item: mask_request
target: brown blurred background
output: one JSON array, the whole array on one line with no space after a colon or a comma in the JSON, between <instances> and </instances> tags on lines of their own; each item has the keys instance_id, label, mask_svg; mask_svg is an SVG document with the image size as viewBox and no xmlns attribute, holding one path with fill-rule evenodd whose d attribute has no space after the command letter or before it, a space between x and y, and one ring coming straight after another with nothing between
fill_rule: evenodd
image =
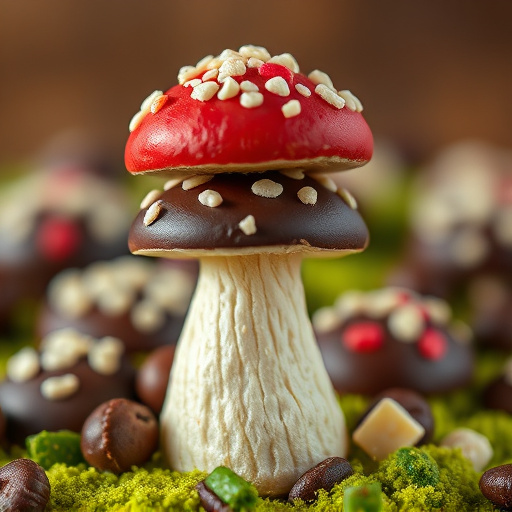
<instances>
[{"instance_id":1,"label":"brown blurred background","mask_svg":"<svg viewBox=\"0 0 512 512\"><path fill-rule=\"evenodd\" d=\"M130 119L149 92L174 86L178 69L184 64L193 64L205 55L246 44L265 45L272 54L292 52L306 74L316 67L329 73L338 89L350 89L363 100L366 117L376 136L396 142L416 162L447 143L472 136L512 148L512 2L508 0L431 2L350 0L215 0L46 0L0 1L0 164L33 156L53 134L69 128L82 128L102 139L121 159Z\"/></svg>"}]
</instances>

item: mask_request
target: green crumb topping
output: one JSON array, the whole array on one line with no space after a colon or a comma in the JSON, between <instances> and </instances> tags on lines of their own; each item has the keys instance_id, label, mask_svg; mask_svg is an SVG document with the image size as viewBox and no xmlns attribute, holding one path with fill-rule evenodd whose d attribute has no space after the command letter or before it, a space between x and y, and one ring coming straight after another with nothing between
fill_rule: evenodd
<instances>
[{"instance_id":1,"label":"green crumb topping","mask_svg":"<svg viewBox=\"0 0 512 512\"><path fill-rule=\"evenodd\" d=\"M252 510L256 503L258 495L256 488L235 473L227 467L219 466L204 480L205 485L219 497L223 502L227 504L235 511Z\"/></svg>"},{"instance_id":2,"label":"green crumb topping","mask_svg":"<svg viewBox=\"0 0 512 512\"><path fill-rule=\"evenodd\" d=\"M344 512L380 512L382 509L382 496L380 483L375 482L366 485L354 487L350 487L346 489L344 498L343 507Z\"/></svg>"},{"instance_id":3,"label":"green crumb topping","mask_svg":"<svg viewBox=\"0 0 512 512\"><path fill-rule=\"evenodd\" d=\"M64 463L70 466L74 466L85 462L80 447L80 434L67 430L63 430L56 432L44 431L26 438L27 456L45 469L49 469L54 463Z\"/></svg>"},{"instance_id":4,"label":"green crumb topping","mask_svg":"<svg viewBox=\"0 0 512 512\"><path fill-rule=\"evenodd\" d=\"M439 481L439 469L436 463L430 455L420 449L412 447L398 449L392 457L393 463L400 475L400 480L404 480L406 485L414 485L422 487L431 486L436 486ZM397 485L397 480L395 480L395 486ZM403 484L398 484L400 486Z\"/></svg>"}]
</instances>

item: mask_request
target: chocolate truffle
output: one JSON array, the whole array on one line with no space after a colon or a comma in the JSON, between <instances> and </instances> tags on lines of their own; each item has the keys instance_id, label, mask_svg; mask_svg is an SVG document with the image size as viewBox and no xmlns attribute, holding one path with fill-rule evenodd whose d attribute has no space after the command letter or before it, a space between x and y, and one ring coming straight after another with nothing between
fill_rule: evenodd
<instances>
[{"instance_id":1,"label":"chocolate truffle","mask_svg":"<svg viewBox=\"0 0 512 512\"><path fill-rule=\"evenodd\" d=\"M121 339L129 352L149 350L166 343L176 343L182 328L185 316L195 285L196 275L193 270L180 265L158 264L130 255L108 261L98 261L83 269L67 269L57 275L49 285L46 303L39 314L38 331L41 337L53 331L66 327L71 327L94 337L113 336Z\"/></svg>"},{"instance_id":2,"label":"chocolate truffle","mask_svg":"<svg viewBox=\"0 0 512 512\"><path fill-rule=\"evenodd\" d=\"M54 431L64 429L79 432L85 419L97 405L111 398L118 397L133 398L134 369L125 356L123 344L117 338L107 337L97 340L73 330L61 330L50 334L43 341L39 352L29 347L22 349L7 361L7 378L0 383L0 404L7 421L7 436L10 441L23 444L26 437L44 430Z\"/></svg>"},{"instance_id":3,"label":"chocolate truffle","mask_svg":"<svg viewBox=\"0 0 512 512\"><path fill-rule=\"evenodd\" d=\"M462 387L472 379L474 361L473 350L469 340L470 330L463 323L451 323L451 311L446 302L438 298L421 296L409 290L393 288L386 288L370 292L348 292L339 298L334 307L319 310L314 314L313 322L319 345L328 372L337 391L372 395L391 387L403 387L423 393L439 393Z\"/></svg>"}]
</instances>

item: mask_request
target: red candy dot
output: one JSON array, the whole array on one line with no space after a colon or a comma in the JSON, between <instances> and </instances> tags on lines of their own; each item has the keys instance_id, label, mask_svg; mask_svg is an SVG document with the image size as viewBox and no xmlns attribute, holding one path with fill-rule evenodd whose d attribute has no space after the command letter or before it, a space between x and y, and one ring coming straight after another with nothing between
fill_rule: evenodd
<instances>
[{"instance_id":1,"label":"red candy dot","mask_svg":"<svg viewBox=\"0 0 512 512\"><path fill-rule=\"evenodd\" d=\"M342 334L342 342L346 348L355 352L372 352L382 348L384 341L384 332L382 327L380 324L373 322L358 322L347 327Z\"/></svg>"},{"instance_id":2,"label":"red candy dot","mask_svg":"<svg viewBox=\"0 0 512 512\"><path fill-rule=\"evenodd\" d=\"M49 261L62 261L71 256L77 249L81 241L81 234L77 225L68 219L58 218L50 218L43 221L38 230L36 241L37 246L41 254Z\"/></svg>"},{"instance_id":3,"label":"red candy dot","mask_svg":"<svg viewBox=\"0 0 512 512\"><path fill-rule=\"evenodd\" d=\"M424 358L432 360L439 360L444 356L447 350L447 342L445 336L437 330L431 329L427 329L424 333L418 343L418 349L420 353Z\"/></svg>"}]
</instances>

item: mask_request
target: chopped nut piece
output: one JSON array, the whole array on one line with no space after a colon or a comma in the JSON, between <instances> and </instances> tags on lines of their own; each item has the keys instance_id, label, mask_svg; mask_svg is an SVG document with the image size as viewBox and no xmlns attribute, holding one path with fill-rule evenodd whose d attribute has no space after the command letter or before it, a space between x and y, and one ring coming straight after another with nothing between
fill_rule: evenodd
<instances>
[{"instance_id":1,"label":"chopped nut piece","mask_svg":"<svg viewBox=\"0 0 512 512\"><path fill-rule=\"evenodd\" d=\"M285 118L289 118L294 117L300 114L301 110L301 105L299 101L295 99L293 99L285 103L281 108L281 109Z\"/></svg>"},{"instance_id":2,"label":"chopped nut piece","mask_svg":"<svg viewBox=\"0 0 512 512\"><path fill-rule=\"evenodd\" d=\"M41 393L47 400L55 401L67 398L78 391L80 384L79 378L74 374L69 373L61 376L49 377L42 382L40 388Z\"/></svg>"},{"instance_id":3,"label":"chopped nut piece","mask_svg":"<svg viewBox=\"0 0 512 512\"><path fill-rule=\"evenodd\" d=\"M152 114L156 114L163 106L166 102L169 96L165 95L161 95L153 100L150 107L150 110Z\"/></svg>"},{"instance_id":4,"label":"chopped nut piece","mask_svg":"<svg viewBox=\"0 0 512 512\"><path fill-rule=\"evenodd\" d=\"M243 219L239 224L240 229L242 230L244 234L248 235L252 235L256 233L257 229L254 216L253 215L249 215Z\"/></svg>"},{"instance_id":5,"label":"chopped nut piece","mask_svg":"<svg viewBox=\"0 0 512 512\"><path fill-rule=\"evenodd\" d=\"M284 78L280 76L276 76L269 79L265 84L265 88L270 92L283 97L289 96L290 92L289 86Z\"/></svg>"},{"instance_id":6,"label":"chopped nut piece","mask_svg":"<svg viewBox=\"0 0 512 512\"><path fill-rule=\"evenodd\" d=\"M133 306L131 313L131 320L136 329L144 333L149 333L158 331L165 323L165 314L162 309L152 302L148 300L144 300Z\"/></svg>"},{"instance_id":7,"label":"chopped nut piece","mask_svg":"<svg viewBox=\"0 0 512 512\"><path fill-rule=\"evenodd\" d=\"M345 100L341 97L335 92L329 88L324 84L318 84L315 89L315 93L316 93L323 99L328 103L335 107L335 108L340 109L345 106Z\"/></svg>"},{"instance_id":8,"label":"chopped nut piece","mask_svg":"<svg viewBox=\"0 0 512 512\"><path fill-rule=\"evenodd\" d=\"M260 60L263 62L265 62L271 58L271 56L267 49L261 46L246 45L239 48L239 53L244 57L250 60L252 58Z\"/></svg>"},{"instance_id":9,"label":"chopped nut piece","mask_svg":"<svg viewBox=\"0 0 512 512\"><path fill-rule=\"evenodd\" d=\"M312 94L310 89L306 86L302 84L299 83L295 85L295 88L297 91L298 92L305 97L310 97L311 95Z\"/></svg>"},{"instance_id":10,"label":"chopped nut piece","mask_svg":"<svg viewBox=\"0 0 512 512\"><path fill-rule=\"evenodd\" d=\"M202 81L205 82L214 79L218 76L219 72L218 69L214 68L215 69L208 70L202 77Z\"/></svg>"},{"instance_id":11,"label":"chopped nut piece","mask_svg":"<svg viewBox=\"0 0 512 512\"><path fill-rule=\"evenodd\" d=\"M249 80L245 80L240 83L240 87L243 92L259 91L259 87L255 84Z\"/></svg>"},{"instance_id":12,"label":"chopped nut piece","mask_svg":"<svg viewBox=\"0 0 512 512\"><path fill-rule=\"evenodd\" d=\"M358 206L357 203L356 199L354 197L347 189L343 188L339 188L336 193L348 204L351 209L356 210Z\"/></svg>"},{"instance_id":13,"label":"chopped nut piece","mask_svg":"<svg viewBox=\"0 0 512 512\"><path fill-rule=\"evenodd\" d=\"M103 375L111 375L117 372L121 365L121 357L124 352L124 345L122 341L114 337L108 336L103 338L93 345L88 355L88 361L91 368L96 372Z\"/></svg>"},{"instance_id":14,"label":"chopped nut piece","mask_svg":"<svg viewBox=\"0 0 512 512\"><path fill-rule=\"evenodd\" d=\"M392 312L388 319L388 327L393 336L397 339L404 342L416 342L425 328L425 321L421 310L416 304L405 304Z\"/></svg>"},{"instance_id":15,"label":"chopped nut piece","mask_svg":"<svg viewBox=\"0 0 512 512\"><path fill-rule=\"evenodd\" d=\"M160 90L155 90L146 98L143 101L140 108L141 111L145 111L147 113L149 110L153 101L163 95L163 92Z\"/></svg>"},{"instance_id":16,"label":"chopped nut piece","mask_svg":"<svg viewBox=\"0 0 512 512\"><path fill-rule=\"evenodd\" d=\"M14 382L24 382L30 380L38 374L40 369L39 358L37 351L31 347L25 347L9 358L7 364L6 372L9 379Z\"/></svg>"},{"instance_id":17,"label":"chopped nut piece","mask_svg":"<svg viewBox=\"0 0 512 512\"><path fill-rule=\"evenodd\" d=\"M189 190L201 185L213 179L213 175L203 174L205 175L197 175L193 176L190 178L186 179L182 182L182 186L183 190Z\"/></svg>"},{"instance_id":18,"label":"chopped nut piece","mask_svg":"<svg viewBox=\"0 0 512 512\"><path fill-rule=\"evenodd\" d=\"M218 99L222 100L226 100L236 96L240 90L240 86L236 80L231 77L227 77L224 81L222 86L217 95Z\"/></svg>"},{"instance_id":19,"label":"chopped nut piece","mask_svg":"<svg viewBox=\"0 0 512 512\"><path fill-rule=\"evenodd\" d=\"M192 98L201 101L208 101L216 94L220 87L216 82L204 82L200 84L193 88L191 95Z\"/></svg>"},{"instance_id":20,"label":"chopped nut piece","mask_svg":"<svg viewBox=\"0 0 512 512\"><path fill-rule=\"evenodd\" d=\"M228 60L243 60L243 58L242 54L234 50L230 49L226 49L222 51L222 52L218 57L218 61L224 62Z\"/></svg>"},{"instance_id":21,"label":"chopped nut piece","mask_svg":"<svg viewBox=\"0 0 512 512\"><path fill-rule=\"evenodd\" d=\"M265 63L261 60L256 58L250 57L247 63L247 67L250 68L258 68Z\"/></svg>"},{"instance_id":22,"label":"chopped nut piece","mask_svg":"<svg viewBox=\"0 0 512 512\"><path fill-rule=\"evenodd\" d=\"M252 186L251 189L254 194L262 197L269 198L275 198L279 196L283 191L283 186L280 184L268 179L257 180Z\"/></svg>"},{"instance_id":23,"label":"chopped nut piece","mask_svg":"<svg viewBox=\"0 0 512 512\"><path fill-rule=\"evenodd\" d=\"M413 446L425 435L425 428L417 421L395 400L388 398L384 398L375 406L353 433L353 441L375 460L383 460L391 453L402 447Z\"/></svg>"},{"instance_id":24,"label":"chopped nut piece","mask_svg":"<svg viewBox=\"0 0 512 512\"><path fill-rule=\"evenodd\" d=\"M316 85L320 84L324 84L325 85L331 89L334 89L333 83L330 77L325 73L317 69L308 74L308 78Z\"/></svg>"},{"instance_id":25,"label":"chopped nut piece","mask_svg":"<svg viewBox=\"0 0 512 512\"><path fill-rule=\"evenodd\" d=\"M457 448L461 449L463 456L471 462L475 471L480 472L489 463L493 455L493 449L487 437L469 428L457 428L446 436L439 445L453 448Z\"/></svg>"},{"instance_id":26,"label":"chopped nut piece","mask_svg":"<svg viewBox=\"0 0 512 512\"><path fill-rule=\"evenodd\" d=\"M312 323L316 331L322 333L328 332L332 331L341 325L342 321L341 316L337 314L333 307L322 307L315 311L312 317Z\"/></svg>"},{"instance_id":27,"label":"chopped nut piece","mask_svg":"<svg viewBox=\"0 0 512 512\"><path fill-rule=\"evenodd\" d=\"M158 189L154 189L147 193L147 194L141 202L140 207L140 209L144 209L148 207L155 201L156 201L161 194L161 191L157 190Z\"/></svg>"},{"instance_id":28,"label":"chopped nut piece","mask_svg":"<svg viewBox=\"0 0 512 512\"><path fill-rule=\"evenodd\" d=\"M129 131L132 132L139 126L146 114L145 112L139 111L132 118L129 124Z\"/></svg>"},{"instance_id":29,"label":"chopped nut piece","mask_svg":"<svg viewBox=\"0 0 512 512\"><path fill-rule=\"evenodd\" d=\"M450 306L447 301L441 299L436 297L428 296L423 299L423 305L433 322L437 324L443 325L447 325L452 316L452 311Z\"/></svg>"},{"instance_id":30,"label":"chopped nut piece","mask_svg":"<svg viewBox=\"0 0 512 512\"><path fill-rule=\"evenodd\" d=\"M193 66L187 65L189 66L185 66L181 67L178 73L178 82L181 86L182 85L194 76L197 75L196 68Z\"/></svg>"},{"instance_id":31,"label":"chopped nut piece","mask_svg":"<svg viewBox=\"0 0 512 512\"><path fill-rule=\"evenodd\" d=\"M305 204L315 205L317 201L318 192L312 187L307 186L302 188L297 192L297 195L301 202Z\"/></svg>"},{"instance_id":32,"label":"chopped nut piece","mask_svg":"<svg viewBox=\"0 0 512 512\"><path fill-rule=\"evenodd\" d=\"M197 74L199 74L206 70L210 64L214 59L213 55L207 55L198 61L195 67L195 70Z\"/></svg>"},{"instance_id":33,"label":"chopped nut piece","mask_svg":"<svg viewBox=\"0 0 512 512\"><path fill-rule=\"evenodd\" d=\"M180 178L173 178L165 182L163 188L165 191L169 190L173 188L184 181L184 178L182 177L178 177Z\"/></svg>"},{"instance_id":34,"label":"chopped nut piece","mask_svg":"<svg viewBox=\"0 0 512 512\"><path fill-rule=\"evenodd\" d=\"M193 79L189 80L182 85L185 87L191 87L193 88L202 83L202 80L198 78Z\"/></svg>"},{"instance_id":35,"label":"chopped nut piece","mask_svg":"<svg viewBox=\"0 0 512 512\"><path fill-rule=\"evenodd\" d=\"M298 63L292 55L288 53L282 53L284 54L273 56L268 62L279 64L284 66L296 73L300 71Z\"/></svg>"},{"instance_id":36,"label":"chopped nut piece","mask_svg":"<svg viewBox=\"0 0 512 512\"><path fill-rule=\"evenodd\" d=\"M304 179L305 175L303 170L301 169L294 168L292 169L284 169L280 170L280 173L292 179L294 179L299 180Z\"/></svg>"},{"instance_id":37,"label":"chopped nut piece","mask_svg":"<svg viewBox=\"0 0 512 512\"><path fill-rule=\"evenodd\" d=\"M312 174L311 177L317 181L319 183L330 191L333 192L337 192L338 188L335 182L330 177L323 175Z\"/></svg>"},{"instance_id":38,"label":"chopped nut piece","mask_svg":"<svg viewBox=\"0 0 512 512\"><path fill-rule=\"evenodd\" d=\"M210 207L217 207L221 205L223 201L222 195L217 192L213 190L208 189L198 194L198 200L204 205Z\"/></svg>"},{"instance_id":39,"label":"chopped nut piece","mask_svg":"<svg viewBox=\"0 0 512 512\"><path fill-rule=\"evenodd\" d=\"M254 108L260 106L263 102L263 95L259 92L243 92L240 97L240 103L243 107L248 108Z\"/></svg>"},{"instance_id":40,"label":"chopped nut piece","mask_svg":"<svg viewBox=\"0 0 512 512\"><path fill-rule=\"evenodd\" d=\"M362 104L359 99L348 90L341 90L343 91L338 91L338 95L344 99L345 99L347 107L351 110L354 111L360 112L364 109L363 108Z\"/></svg>"},{"instance_id":41,"label":"chopped nut piece","mask_svg":"<svg viewBox=\"0 0 512 512\"><path fill-rule=\"evenodd\" d=\"M219 69L218 81L221 82L226 78L230 76L243 76L246 72L246 67L243 60L236 58L229 58L223 62Z\"/></svg>"},{"instance_id":42,"label":"chopped nut piece","mask_svg":"<svg viewBox=\"0 0 512 512\"><path fill-rule=\"evenodd\" d=\"M159 215L162 209L162 201L158 200L151 205L146 212L146 213L144 217L143 222L146 227L150 225L154 222L155 222Z\"/></svg>"}]
</instances>

